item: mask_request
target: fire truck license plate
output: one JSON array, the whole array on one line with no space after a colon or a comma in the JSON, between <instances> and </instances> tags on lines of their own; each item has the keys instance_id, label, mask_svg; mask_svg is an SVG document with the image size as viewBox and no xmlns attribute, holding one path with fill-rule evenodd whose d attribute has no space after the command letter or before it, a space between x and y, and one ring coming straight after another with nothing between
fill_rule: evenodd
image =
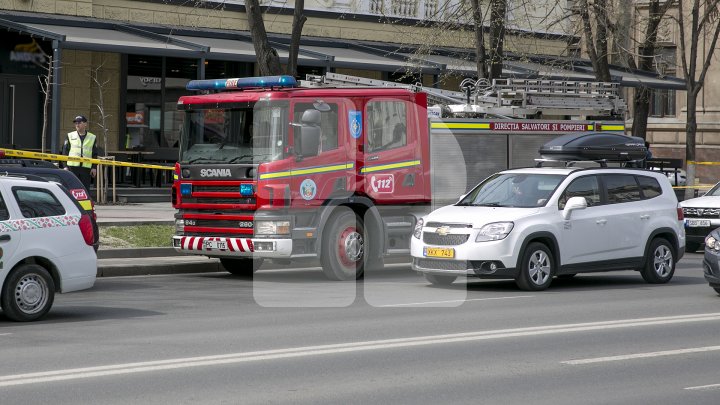
<instances>
[{"instance_id":1,"label":"fire truck license plate","mask_svg":"<svg viewBox=\"0 0 720 405\"><path fill-rule=\"evenodd\" d=\"M424 256L428 257L449 258L454 258L454 248L434 248L424 247Z\"/></svg>"},{"instance_id":2,"label":"fire truck license plate","mask_svg":"<svg viewBox=\"0 0 720 405\"><path fill-rule=\"evenodd\" d=\"M689 227L711 227L710 220L687 219L685 224Z\"/></svg>"},{"instance_id":3,"label":"fire truck license plate","mask_svg":"<svg viewBox=\"0 0 720 405\"><path fill-rule=\"evenodd\" d=\"M208 249L217 250L227 250L227 245L226 241L205 240L203 243L204 248Z\"/></svg>"}]
</instances>

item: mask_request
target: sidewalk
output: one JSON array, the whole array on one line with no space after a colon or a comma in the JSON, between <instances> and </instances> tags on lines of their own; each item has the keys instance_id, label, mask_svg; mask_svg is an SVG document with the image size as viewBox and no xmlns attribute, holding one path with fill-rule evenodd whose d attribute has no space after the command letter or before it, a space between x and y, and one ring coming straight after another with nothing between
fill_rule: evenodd
<instances>
[{"instance_id":1,"label":"sidewalk","mask_svg":"<svg viewBox=\"0 0 720 405\"><path fill-rule=\"evenodd\" d=\"M180 254L173 249L168 240L168 247L150 248L120 249L115 248L105 249L101 246L98 252L98 277L161 274L211 272L223 271L218 259L211 259L203 256L187 255ZM108 205L96 205L97 220L99 227L110 226L132 226L146 224L156 224L173 225L175 210L170 203L140 203L138 204Z\"/></svg>"}]
</instances>

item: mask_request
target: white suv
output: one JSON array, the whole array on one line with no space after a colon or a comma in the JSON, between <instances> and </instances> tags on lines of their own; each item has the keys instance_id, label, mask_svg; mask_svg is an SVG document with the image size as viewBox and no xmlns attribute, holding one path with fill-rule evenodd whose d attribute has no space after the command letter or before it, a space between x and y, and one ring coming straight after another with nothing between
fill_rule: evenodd
<instances>
[{"instance_id":1,"label":"white suv","mask_svg":"<svg viewBox=\"0 0 720 405\"><path fill-rule=\"evenodd\" d=\"M70 292L89 288L94 285L97 271L97 257L93 247L96 237L91 217L80 206L67 189L57 183L44 180L38 177L33 180L23 177L0 176L0 284L0 304L6 317L18 321L30 321L40 319L49 311L54 301L55 292Z\"/></svg>"},{"instance_id":2,"label":"white suv","mask_svg":"<svg viewBox=\"0 0 720 405\"><path fill-rule=\"evenodd\" d=\"M672 278L676 262L684 255L685 241L682 211L665 174L639 169L599 167L591 168L574 168L562 167L514 169L496 173L483 181L455 204L438 209L417 222L411 243L412 267L434 284L450 284L459 276L511 279L523 290L542 290L548 288L554 276L570 277L578 273L634 269L649 283L666 283Z\"/></svg>"}]
</instances>

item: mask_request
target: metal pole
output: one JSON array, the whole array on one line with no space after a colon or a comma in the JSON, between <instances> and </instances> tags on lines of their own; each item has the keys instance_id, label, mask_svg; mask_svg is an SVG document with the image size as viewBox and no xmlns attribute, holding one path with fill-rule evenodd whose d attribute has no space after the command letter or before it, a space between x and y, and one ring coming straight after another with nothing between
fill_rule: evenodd
<instances>
[{"instance_id":1,"label":"metal pole","mask_svg":"<svg viewBox=\"0 0 720 405\"><path fill-rule=\"evenodd\" d=\"M60 65L62 53L60 48L59 41L53 40L52 44L53 50L53 78L51 86L51 124L50 128L51 146L51 153L57 154L59 150L58 143L58 138L60 131L60 90L61 74Z\"/></svg>"}]
</instances>

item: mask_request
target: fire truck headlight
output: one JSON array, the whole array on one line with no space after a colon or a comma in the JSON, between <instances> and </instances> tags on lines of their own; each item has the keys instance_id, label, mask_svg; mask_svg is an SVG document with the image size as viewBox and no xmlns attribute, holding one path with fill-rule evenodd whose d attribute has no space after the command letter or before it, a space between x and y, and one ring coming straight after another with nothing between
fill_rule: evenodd
<instances>
[{"instance_id":1,"label":"fire truck headlight","mask_svg":"<svg viewBox=\"0 0 720 405\"><path fill-rule=\"evenodd\" d=\"M192 184L188 183L182 183L180 186L181 195L184 196L191 196L192 194Z\"/></svg>"},{"instance_id":2,"label":"fire truck headlight","mask_svg":"<svg viewBox=\"0 0 720 405\"><path fill-rule=\"evenodd\" d=\"M176 234L180 234L184 233L184 231L185 223L183 219L179 219L175 221L175 230Z\"/></svg>"},{"instance_id":3,"label":"fire truck headlight","mask_svg":"<svg viewBox=\"0 0 720 405\"><path fill-rule=\"evenodd\" d=\"M254 189L253 184L245 183L244 184L240 184L240 194L243 196L252 196L254 193Z\"/></svg>"},{"instance_id":4,"label":"fire truck headlight","mask_svg":"<svg viewBox=\"0 0 720 405\"><path fill-rule=\"evenodd\" d=\"M286 221L256 221L256 235L285 235L290 233L290 221L284 220Z\"/></svg>"}]
</instances>

